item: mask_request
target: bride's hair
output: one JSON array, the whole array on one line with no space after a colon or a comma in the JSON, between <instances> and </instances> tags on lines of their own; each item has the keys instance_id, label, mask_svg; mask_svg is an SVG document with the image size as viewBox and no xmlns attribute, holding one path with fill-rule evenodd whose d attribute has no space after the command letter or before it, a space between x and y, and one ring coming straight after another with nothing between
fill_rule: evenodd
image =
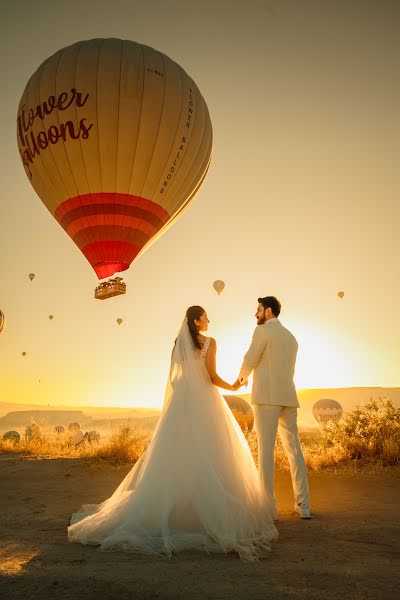
<instances>
[{"instance_id":1,"label":"bride's hair","mask_svg":"<svg viewBox=\"0 0 400 600\"><path fill-rule=\"evenodd\" d=\"M190 306L186 312L186 316L190 333L194 344L196 348L201 349L202 345L198 339L199 330L193 320L200 320L200 318L206 311L200 306Z\"/></svg>"}]
</instances>

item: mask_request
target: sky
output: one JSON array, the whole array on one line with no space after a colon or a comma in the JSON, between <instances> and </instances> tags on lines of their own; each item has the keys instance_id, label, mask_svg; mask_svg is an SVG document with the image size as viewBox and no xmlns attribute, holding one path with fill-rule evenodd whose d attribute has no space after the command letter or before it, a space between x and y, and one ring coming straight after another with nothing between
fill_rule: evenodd
<instances>
[{"instance_id":1,"label":"sky","mask_svg":"<svg viewBox=\"0 0 400 600\"><path fill-rule=\"evenodd\" d=\"M222 378L234 382L255 326L257 297L275 294L282 302L281 322L298 338L299 348L295 379L297 387L400 386L400 234L400 168L400 71L399 2L387 0L219 1L186 2L99 0L60 2L3 1L0 42L1 92L0 305L8 320L0 341L0 401L59 405L162 406L173 339L188 306L199 303L206 309L211 322L209 332L218 342L217 367ZM16 111L28 78L49 55L75 42L96 37L130 39L156 48L180 64L194 78L208 105L213 126L214 140L210 170L185 215L123 273L128 294L105 301L94 300L92 292L98 281L88 262L38 198L25 174L16 145ZM211 286L215 279L225 280L226 288L219 297Z\"/></svg>"}]
</instances>

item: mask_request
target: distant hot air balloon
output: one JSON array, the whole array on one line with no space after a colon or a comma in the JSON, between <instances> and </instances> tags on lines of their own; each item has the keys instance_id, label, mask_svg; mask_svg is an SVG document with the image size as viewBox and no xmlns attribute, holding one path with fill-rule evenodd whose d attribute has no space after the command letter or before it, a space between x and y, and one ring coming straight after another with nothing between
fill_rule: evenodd
<instances>
[{"instance_id":1,"label":"distant hot air balloon","mask_svg":"<svg viewBox=\"0 0 400 600\"><path fill-rule=\"evenodd\" d=\"M339 291L337 294L340 299L343 299L344 295L344 292L343 291Z\"/></svg>"},{"instance_id":2,"label":"distant hot air balloon","mask_svg":"<svg viewBox=\"0 0 400 600\"><path fill-rule=\"evenodd\" d=\"M34 273L30 273L28 277L32 282L35 277L35 274Z\"/></svg>"},{"instance_id":3,"label":"distant hot air balloon","mask_svg":"<svg viewBox=\"0 0 400 600\"><path fill-rule=\"evenodd\" d=\"M253 427L254 423L254 416L253 411L251 407L241 396L231 395L225 395L223 396L235 418L242 430L246 430L251 431Z\"/></svg>"},{"instance_id":4,"label":"distant hot air balloon","mask_svg":"<svg viewBox=\"0 0 400 600\"><path fill-rule=\"evenodd\" d=\"M60 50L43 62L29 80L20 101L17 118L17 141L23 165L33 187L45 205L89 261L100 280L127 269L138 254L153 243L183 212L203 181L209 167L212 143L212 127L207 106L196 84L179 65L157 50L128 40L112 39L94 39L78 42Z\"/></svg>"},{"instance_id":5,"label":"distant hot air balloon","mask_svg":"<svg viewBox=\"0 0 400 600\"><path fill-rule=\"evenodd\" d=\"M319 399L314 405L312 410L314 418L320 423L325 424L331 421L339 421L342 416L343 412L342 406L336 400L330 399Z\"/></svg>"},{"instance_id":6,"label":"distant hot air balloon","mask_svg":"<svg viewBox=\"0 0 400 600\"><path fill-rule=\"evenodd\" d=\"M213 286L218 295L222 292L225 286L225 283L221 280L216 280L215 282L214 280Z\"/></svg>"},{"instance_id":7,"label":"distant hot air balloon","mask_svg":"<svg viewBox=\"0 0 400 600\"><path fill-rule=\"evenodd\" d=\"M0 311L0 334L1 334L5 326L5 316L1 309Z\"/></svg>"},{"instance_id":8,"label":"distant hot air balloon","mask_svg":"<svg viewBox=\"0 0 400 600\"><path fill-rule=\"evenodd\" d=\"M24 351L21 353L24 358L26 356L26 352Z\"/></svg>"},{"instance_id":9,"label":"distant hot air balloon","mask_svg":"<svg viewBox=\"0 0 400 600\"><path fill-rule=\"evenodd\" d=\"M123 319L121 318L117 318L116 321L118 324L119 325L121 325L123 321Z\"/></svg>"},{"instance_id":10,"label":"distant hot air balloon","mask_svg":"<svg viewBox=\"0 0 400 600\"><path fill-rule=\"evenodd\" d=\"M49 320L51 320L55 317L53 315L49 315Z\"/></svg>"},{"instance_id":11,"label":"distant hot air balloon","mask_svg":"<svg viewBox=\"0 0 400 600\"><path fill-rule=\"evenodd\" d=\"M12 431L7 431L3 436L3 441L8 441L14 444L15 445L19 443L21 438L20 433L14 430L10 430Z\"/></svg>"}]
</instances>

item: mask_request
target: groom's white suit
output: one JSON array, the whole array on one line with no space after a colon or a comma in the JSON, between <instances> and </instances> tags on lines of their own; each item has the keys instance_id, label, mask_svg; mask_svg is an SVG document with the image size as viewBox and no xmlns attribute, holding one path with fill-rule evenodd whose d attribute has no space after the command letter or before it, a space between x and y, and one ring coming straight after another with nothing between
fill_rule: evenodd
<instances>
[{"instance_id":1,"label":"groom's white suit","mask_svg":"<svg viewBox=\"0 0 400 600\"><path fill-rule=\"evenodd\" d=\"M309 507L309 490L305 463L298 435L297 420L297 408L299 404L293 379L298 345L296 340L289 330L284 327L277 318L271 318L265 323L256 327L250 347L244 358L238 381L246 380L254 369L254 374L251 400L254 412L259 452L259 469L261 481L265 491L276 511L276 499L274 491L274 449L277 429L289 462L295 501Z\"/></svg>"}]
</instances>

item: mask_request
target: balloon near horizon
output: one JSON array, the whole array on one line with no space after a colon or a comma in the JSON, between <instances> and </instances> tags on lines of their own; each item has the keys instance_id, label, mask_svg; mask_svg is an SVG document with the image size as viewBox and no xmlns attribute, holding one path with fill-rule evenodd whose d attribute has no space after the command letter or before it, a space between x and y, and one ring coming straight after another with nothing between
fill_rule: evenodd
<instances>
[{"instance_id":1,"label":"balloon near horizon","mask_svg":"<svg viewBox=\"0 0 400 600\"><path fill-rule=\"evenodd\" d=\"M212 143L212 127L207 105L196 84L180 66L164 54L150 47L127 40L113 39L93 39L79 42L60 50L43 62L29 80L21 97L17 118L17 141L22 162L32 186L47 208L88 260L100 280L127 269L135 258L155 241L184 211L204 179L210 163Z\"/></svg>"},{"instance_id":2,"label":"balloon near horizon","mask_svg":"<svg viewBox=\"0 0 400 600\"><path fill-rule=\"evenodd\" d=\"M231 395L223 395L223 396L236 420L240 426L243 431L248 430L249 432L252 430L254 423L254 416L253 411L251 407L241 396Z\"/></svg>"},{"instance_id":3,"label":"balloon near horizon","mask_svg":"<svg viewBox=\"0 0 400 600\"><path fill-rule=\"evenodd\" d=\"M331 399L319 399L313 406L312 412L314 417L317 422L323 425L332 422L337 422L341 419L343 415L343 411L342 407L338 401Z\"/></svg>"}]
</instances>

